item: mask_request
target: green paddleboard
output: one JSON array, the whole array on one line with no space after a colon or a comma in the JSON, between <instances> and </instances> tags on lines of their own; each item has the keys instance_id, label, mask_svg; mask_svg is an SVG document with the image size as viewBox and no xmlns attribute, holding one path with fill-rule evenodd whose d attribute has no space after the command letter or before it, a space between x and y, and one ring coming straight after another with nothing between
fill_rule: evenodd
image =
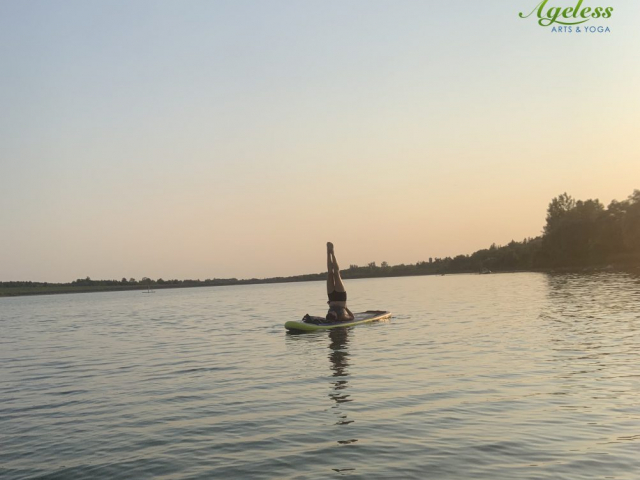
<instances>
[{"instance_id":1,"label":"green paddleboard","mask_svg":"<svg viewBox=\"0 0 640 480\"><path fill-rule=\"evenodd\" d=\"M307 321L287 321L284 326L287 330L294 331L300 331L309 332L321 330L326 330L341 327L348 327L376 321L385 320L391 317L391 312L385 311L371 310L366 312L354 313L354 319L342 322L327 323L325 317L307 317Z\"/></svg>"}]
</instances>

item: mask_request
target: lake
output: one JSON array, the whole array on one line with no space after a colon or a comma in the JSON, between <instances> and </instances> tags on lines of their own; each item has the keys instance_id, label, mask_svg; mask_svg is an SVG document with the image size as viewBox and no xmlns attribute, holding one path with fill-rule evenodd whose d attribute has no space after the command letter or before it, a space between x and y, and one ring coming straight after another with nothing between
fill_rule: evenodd
<instances>
[{"instance_id":1,"label":"lake","mask_svg":"<svg viewBox=\"0 0 640 480\"><path fill-rule=\"evenodd\" d=\"M390 321L325 332L297 335L285 333L283 322L327 311L324 282L162 290L147 295L138 291L10 298L0 298L0 477L8 479L161 479L262 478L297 479L351 478L480 479L637 479L640 475L640 278L621 273L579 274L510 273L346 280L351 310L384 309L395 313Z\"/></svg>"}]
</instances>

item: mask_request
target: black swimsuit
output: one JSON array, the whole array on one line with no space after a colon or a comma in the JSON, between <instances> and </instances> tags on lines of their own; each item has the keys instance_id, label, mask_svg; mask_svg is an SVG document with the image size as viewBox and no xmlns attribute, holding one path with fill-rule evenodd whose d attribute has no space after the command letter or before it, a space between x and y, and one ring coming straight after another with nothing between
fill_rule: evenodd
<instances>
[{"instance_id":1,"label":"black swimsuit","mask_svg":"<svg viewBox=\"0 0 640 480\"><path fill-rule=\"evenodd\" d=\"M347 296L346 292L342 292L336 291L334 289L334 291L328 294L329 301L333 301L346 302L347 300Z\"/></svg>"}]
</instances>

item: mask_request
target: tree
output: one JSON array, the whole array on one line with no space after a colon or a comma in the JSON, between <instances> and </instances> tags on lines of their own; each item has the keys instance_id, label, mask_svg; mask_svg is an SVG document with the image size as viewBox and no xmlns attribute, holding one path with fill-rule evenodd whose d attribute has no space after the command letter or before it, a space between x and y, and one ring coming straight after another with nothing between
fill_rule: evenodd
<instances>
[{"instance_id":1,"label":"tree","mask_svg":"<svg viewBox=\"0 0 640 480\"><path fill-rule=\"evenodd\" d=\"M623 240L626 247L631 251L640 252L640 190L634 190L633 194L629 196L626 202L627 207L626 214L623 219L621 227Z\"/></svg>"},{"instance_id":2,"label":"tree","mask_svg":"<svg viewBox=\"0 0 640 480\"><path fill-rule=\"evenodd\" d=\"M553 198L549 205L547 210L546 225L544 228L545 233L548 233L553 230L565 216L568 212L574 208L576 204L575 200L565 192L557 197Z\"/></svg>"}]
</instances>

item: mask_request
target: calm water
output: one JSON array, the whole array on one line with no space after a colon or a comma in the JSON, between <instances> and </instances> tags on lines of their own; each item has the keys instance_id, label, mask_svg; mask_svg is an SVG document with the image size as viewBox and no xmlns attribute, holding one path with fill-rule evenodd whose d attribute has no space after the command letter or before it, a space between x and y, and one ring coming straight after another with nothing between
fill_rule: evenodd
<instances>
[{"instance_id":1,"label":"calm water","mask_svg":"<svg viewBox=\"0 0 640 480\"><path fill-rule=\"evenodd\" d=\"M284 321L325 312L323 282L275 285L165 290L152 294L129 292L0 299L0 477L10 479L181 479L246 478L319 479L323 478L550 479L640 479L640 279L622 274L574 275L509 274L357 280L347 282L352 311L380 308L394 311L392 321L339 331L299 335L285 334Z\"/></svg>"}]
</instances>

